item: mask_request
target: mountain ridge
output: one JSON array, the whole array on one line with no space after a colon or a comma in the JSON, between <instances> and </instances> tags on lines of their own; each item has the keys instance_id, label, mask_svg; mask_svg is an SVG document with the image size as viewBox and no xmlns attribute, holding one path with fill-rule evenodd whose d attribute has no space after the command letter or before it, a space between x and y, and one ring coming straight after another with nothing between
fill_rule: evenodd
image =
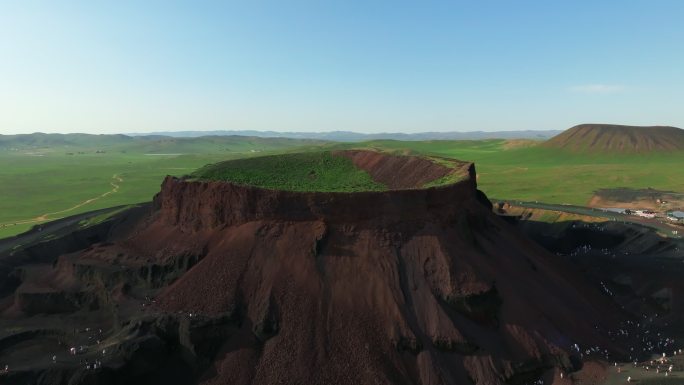
<instances>
[{"instance_id":1,"label":"mountain ridge","mask_svg":"<svg viewBox=\"0 0 684 385\"><path fill-rule=\"evenodd\" d=\"M242 130L218 130L216 131L182 131L172 132L168 131L134 134L127 134L133 136L160 135L178 137L216 136L237 135L244 136L296 138L301 139L312 139L348 142L389 139L394 140L418 141L423 140L467 140L490 139L543 139L551 137L561 132L560 130L527 130L505 131L458 131L438 132L430 131L414 133L403 133L393 132L368 134L350 131L308 132L289 132Z\"/></svg>"}]
</instances>

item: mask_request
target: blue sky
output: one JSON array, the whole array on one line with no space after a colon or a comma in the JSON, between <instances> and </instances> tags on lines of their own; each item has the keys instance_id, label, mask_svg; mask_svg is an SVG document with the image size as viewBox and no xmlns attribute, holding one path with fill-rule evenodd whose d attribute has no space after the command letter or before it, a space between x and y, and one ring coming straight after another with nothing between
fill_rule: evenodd
<instances>
[{"instance_id":1,"label":"blue sky","mask_svg":"<svg viewBox=\"0 0 684 385\"><path fill-rule=\"evenodd\" d=\"M293 131L333 131L388 132L559 129L586 122L684 126L684 1L540 1L322 1L81 1L26 1L0 2L0 133L57 132L88 132L95 133L238 129Z\"/></svg>"}]
</instances>

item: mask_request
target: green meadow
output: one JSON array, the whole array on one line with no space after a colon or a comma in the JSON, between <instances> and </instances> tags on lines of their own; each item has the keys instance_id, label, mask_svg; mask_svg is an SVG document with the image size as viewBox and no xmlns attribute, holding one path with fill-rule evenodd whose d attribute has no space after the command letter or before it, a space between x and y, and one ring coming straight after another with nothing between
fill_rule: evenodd
<instances>
[{"instance_id":1,"label":"green meadow","mask_svg":"<svg viewBox=\"0 0 684 385\"><path fill-rule=\"evenodd\" d=\"M165 175L182 176L193 172L204 165L229 159L242 158L297 149L303 152L321 143L300 140L235 137L178 139L167 138L151 140L117 140L107 141L89 136L84 140L57 141L62 135L49 140L39 137L39 142L4 144L0 139L0 238L14 235L27 230L36 224L92 210L126 204L150 201L158 190Z\"/></svg>"},{"instance_id":2,"label":"green meadow","mask_svg":"<svg viewBox=\"0 0 684 385\"><path fill-rule=\"evenodd\" d=\"M684 192L684 152L622 155L606 154L578 154L537 146L528 141L485 140L475 141L425 141L409 142L385 140L360 143L328 143L301 140L236 137L212 137L183 139L159 137L139 139L118 136L71 138L65 142L62 136L33 138L20 143L0 140L0 237L10 236L26 230L38 223L96 209L151 200L165 175L187 176L208 164L263 155L351 148L371 148L399 153L412 153L440 156L476 162L478 185L490 198L585 205L596 190L603 188L648 188ZM261 169L271 171L255 173L249 170L249 162L239 161L221 172L230 172L230 178L266 187L286 186L290 189L317 189L323 191L357 191L361 189L380 189L364 173L349 169L348 164L331 163L315 170L316 178L301 174L299 168L281 170L276 166L262 165ZM196 177L219 179L227 175L211 174L212 167L205 167ZM312 187L306 183L323 183ZM301 158L304 163L313 159Z\"/></svg>"},{"instance_id":3,"label":"green meadow","mask_svg":"<svg viewBox=\"0 0 684 385\"><path fill-rule=\"evenodd\" d=\"M475 162L478 176L478 185L490 198L545 202L549 203L583 205L587 204L596 190L603 188L650 188L669 191L684 192L684 152L637 154L576 153L538 146L531 143L501 140L483 140L479 141L431 141L417 142L377 141L364 143L364 147L398 150L408 149L416 153L437 155ZM346 144L342 147L358 146Z\"/></svg>"},{"instance_id":4,"label":"green meadow","mask_svg":"<svg viewBox=\"0 0 684 385\"><path fill-rule=\"evenodd\" d=\"M335 156L329 151L314 151L310 152L285 154L259 157L248 159L237 159L204 166L190 176L197 179L212 180L227 180L237 184L257 186L262 188L295 191L352 192L357 191L378 191L385 190L386 186L374 181L368 173L355 167L350 159L340 156Z\"/></svg>"}]
</instances>

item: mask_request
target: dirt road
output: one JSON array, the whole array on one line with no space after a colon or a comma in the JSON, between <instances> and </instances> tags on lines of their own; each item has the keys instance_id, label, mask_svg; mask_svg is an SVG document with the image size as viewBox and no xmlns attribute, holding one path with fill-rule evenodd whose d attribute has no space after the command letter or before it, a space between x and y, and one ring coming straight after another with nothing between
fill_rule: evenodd
<instances>
[{"instance_id":1,"label":"dirt road","mask_svg":"<svg viewBox=\"0 0 684 385\"><path fill-rule=\"evenodd\" d=\"M73 206L66 209L53 212L46 213L33 218L3 223L0 223L0 227L7 227L11 226L45 222L51 220L59 219L65 217L61 214L65 214L75 210L81 207L96 201L107 196L118 192L120 185L124 180L119 174L114 174L110 183L112 189L107 191L104 193L92 198L83 201Z\"/></svg>"}]
</instances>

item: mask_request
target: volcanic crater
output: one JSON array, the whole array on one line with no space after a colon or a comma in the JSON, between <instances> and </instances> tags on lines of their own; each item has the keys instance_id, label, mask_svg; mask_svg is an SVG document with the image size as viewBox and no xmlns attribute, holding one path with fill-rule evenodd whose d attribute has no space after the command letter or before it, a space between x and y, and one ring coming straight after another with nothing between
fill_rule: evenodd
<instances>
[{"instance_id":1,"label":"volcanic crater","mask_svg":"<svg viewBox=\"0 0 684 385\"><path fill-rule=\"evenodd\" d=\"M601 331L624 321L622 311L562 260L538 246L494 214L488 198L477 189L475 168L472 163L364 150L331 152L331 157L344 158L382 187L367 191L294 191L199 177L167 177L151 204L122 213L85 238L75 233L69 247L56 247L66 240L58 239L40 253L23 251L3 266L15 279L2 300L3 317L52 321L50 332L29 322L20 333L11 331L0 337L0 359L10 360L9 353L36 345L48 356L59 354L59 364L30 362L15 354L9 383L42 382L59 377L82 383L319 384L524 384L580 368L581 362L576 346L601 346L600 354L624 358L627 348ZM101 360L98 370L85 370L81 361L66 356L63 347L79 344L89 348L83 357ZM99 330L96 343L86 330ZM31 330L43 338L37 343ZM302 169L304 179L311 171Z\"/></svg>"}]
</instances>

